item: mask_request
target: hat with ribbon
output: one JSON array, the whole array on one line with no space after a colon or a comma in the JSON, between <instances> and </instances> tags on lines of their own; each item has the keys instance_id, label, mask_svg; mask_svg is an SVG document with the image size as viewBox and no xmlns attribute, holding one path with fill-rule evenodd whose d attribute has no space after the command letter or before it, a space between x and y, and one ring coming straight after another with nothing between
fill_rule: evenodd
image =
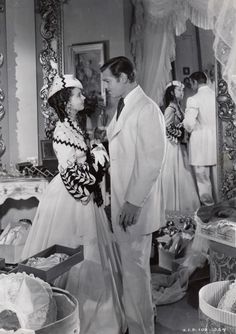
<instances>
[{"instance_id":1,"label":"hat with ribbon","mask_svg":"<svg viewBox=\"0 0 236 334\"><path fill-rule=\"evenodd\" d=\"M48 92L48 98L52 97L54 94L65 88L71 87L83 89L83 87L80 81L77 79L71 74L65 74L63 75L57 75L55 76L51 85Z\"/></svg>"},{"instance_id":2,"label":"hat with ribbon","mask_svg":"<svg viewBox=\"0 0 236 334\"><path fill-rule=\"evenodd\" d=\"M171 81L167 84L165 89L166 89L171 86L174 86L179 87L183 89L185 87L183 83L179 81L175 80L174 80L172 81Z\"/></svg>"}]
</instances>

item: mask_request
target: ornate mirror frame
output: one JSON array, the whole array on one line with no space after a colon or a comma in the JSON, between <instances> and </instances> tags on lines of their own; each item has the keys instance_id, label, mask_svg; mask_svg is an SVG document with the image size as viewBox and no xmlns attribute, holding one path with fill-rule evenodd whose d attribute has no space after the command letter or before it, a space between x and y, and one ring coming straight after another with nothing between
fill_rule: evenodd
<instances>
[{"instance_id":1,"label":"ornate mirror frame","mask_svg":"<svg viewBox=\"0 0 236 334\"><path fill-rule=\"evenodd\" d=\"M51 130L54 126L55 118L54 113L47 103L48 90L56 74L63 74L64 70L63 49L63 5L67 0L35 0L35 6L36 10L40 15L41 19L40 32L42 39L42 49L40 53L40 63L42 67L43 85L40 91L40 95L42 102L41 107L41 111L44 117L45 121L45 132L47 137L50 137Z\"/></svg>"},{"instance_id":2,"label":"ornate mirror frame","mask_svg":"<svg viewBox=\"0 0 236 334\"><path fill-rule=\"evenodd\" d=\"M236 111L235 104L230 95L228 91L227 83L222 77L221 64L217 62L216 70L217 78L217 90L216 103L217 107L218 135L218 186L219 198L222 200L228 199L236 196Z\"/></svg>"},{"instance_id":3,"label":"ornate mirror frame","mask_svg":"<svg viewBox=\"0 0 236 334\"><path fill-rule=\"evenodd\" d=\"M216 62L216 76L217 106L216 110L217 114L218 152L218 188L219 200L223 200L228 199L236 195L236 110L235 105L228 92L227 83L222 79L220 63ZM43 42L43 47L40 53L40 62L42 66L43 80L43 86L41 90L41 98L42 100L41 111L45 117L45 129L47 134L47 128L50 128L52 122L51 115L52 112L47 104L47 92L54 76L57 73L61 74L64 70L63 51L63 5L69 0L36 0L36 8L41 17L41 34Z\"/></svg>"}]
</instances>

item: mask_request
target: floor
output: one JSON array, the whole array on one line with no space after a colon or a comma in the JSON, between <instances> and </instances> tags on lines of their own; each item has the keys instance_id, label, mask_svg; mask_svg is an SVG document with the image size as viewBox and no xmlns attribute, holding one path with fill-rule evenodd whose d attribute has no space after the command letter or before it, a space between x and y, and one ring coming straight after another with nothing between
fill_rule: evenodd
<instances>
[{"instance_id":1,"label":"floor","mask_svg":"<svg viewBox=\"0 0 236 334\"><path fill-rule=\"evenodd\" d=\"M192 334L202 333L203 329L200 324L199 318L198 301L198 292L202 286L209 283L209 268L206 268L199 270L191 277L188 285L188 289L186 295L182 299L177 302L168 305L158 306L157 309L157 314L155 326L155 334L175 334L194 333Z\"/></svg>"}]
</instances>

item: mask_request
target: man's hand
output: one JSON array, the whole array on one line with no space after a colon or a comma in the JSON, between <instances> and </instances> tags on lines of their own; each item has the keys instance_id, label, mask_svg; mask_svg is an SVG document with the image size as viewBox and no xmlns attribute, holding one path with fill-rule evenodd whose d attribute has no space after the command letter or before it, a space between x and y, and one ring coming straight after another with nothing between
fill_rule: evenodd
<instances>
[{"instance_id":1,"label":"man's hand","mask_svg":"<svg viewBox=\"0 0 236 334\"><path fill-rule=\"evenodd\" d=\"M119 224L126 232L127 227L133 225L137 223L137 221L140 211L141 208L132 204L128 202L125 202L121 210L121 212L119 218Z\"/></svg>"}]
</instances>

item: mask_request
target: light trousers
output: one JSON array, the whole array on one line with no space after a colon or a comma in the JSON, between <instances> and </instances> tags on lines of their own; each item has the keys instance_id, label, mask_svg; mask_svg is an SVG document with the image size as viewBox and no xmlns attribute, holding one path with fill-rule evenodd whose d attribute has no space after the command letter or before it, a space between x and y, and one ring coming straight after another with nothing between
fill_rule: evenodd
<instances>
[{"instance_id":1,"label":"light trousers","mask_svg":"<svg viewBox=\"0 0 236 334\"><path fill-rule=\"evenodd\" d=\"M121 260L121 264L123 288L123 299L126 318L129 331L129 334L154 334L154 319L151 288L150 259L152 239L152 234L132 237L132 228L128 228L126 232L122 231L119 226L116 226L115 238L118 244Z\"/></svg>"},{"instance_id":2,"label":"light trousers","mask_svg":"<svg viewBox=\"0 0 236 334\"><path fill-rule=\"evenodd\" d=\"M217 170L216 165L212 165L214 166L193 166L193 169L195 174L200 200L202 205L207 205L205 206L213 205L217 200L217 184L216 180L217 176L216 177Z\"/></svg>"}]
</instances>

